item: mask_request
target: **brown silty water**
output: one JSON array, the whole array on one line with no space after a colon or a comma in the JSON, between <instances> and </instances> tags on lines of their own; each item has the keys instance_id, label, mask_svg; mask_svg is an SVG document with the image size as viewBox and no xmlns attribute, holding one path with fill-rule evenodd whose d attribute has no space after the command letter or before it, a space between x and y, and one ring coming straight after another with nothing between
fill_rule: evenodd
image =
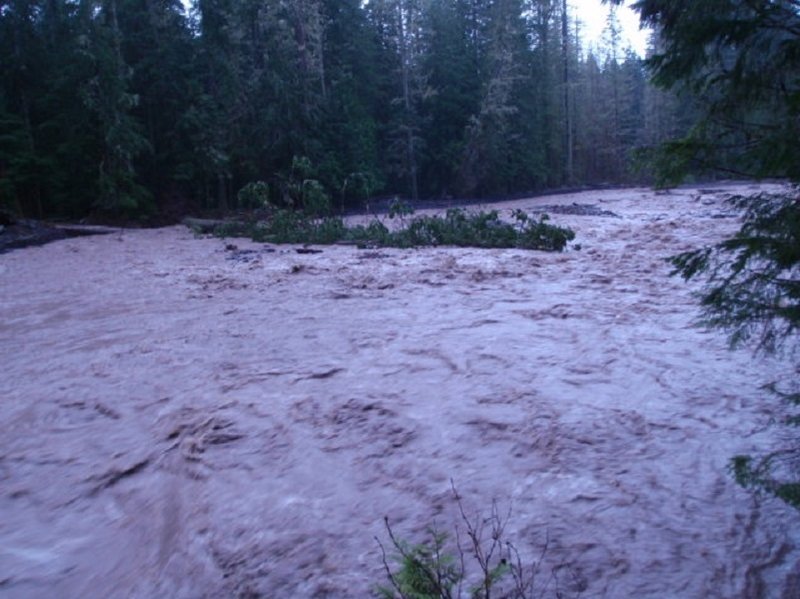
<instances>
[{"instance_id":1,"label":"brown silty water","mask_svg":"<svg viewBox=\"0 0 800 599\"><path fill-rule=\"evenodd\" d=\"M756 499L735 484L726 470L730 457L770 444L783 407L760 387L798 375L792 362L728 349L724 334L694 327L698 312L692 286L670 276L665 257L723 237L736 229L736 220L722 200L732 187L719 191L688 189L660 195L641 189L540 198L493 206L502 211L548 205L591 204L615 214L553 214L553 222L574 228L580 248L557 254L518 250L321 248L323 253L300 256L293 247L264 245L199 237L180 227L65 240L0 256L0 399L0 595L4 597L365 597L385 578L376 537L388 544L383 518L389 516L399 537L417 541L434 520L446 531L460 522L450 483L454 480L468 513L512 508L505 533L526 560L536 560L547 543L543 570L568 563L571 577L561 591L588 597L798 597L798 515L775 499Z\"/></svg>"}]
</instances>

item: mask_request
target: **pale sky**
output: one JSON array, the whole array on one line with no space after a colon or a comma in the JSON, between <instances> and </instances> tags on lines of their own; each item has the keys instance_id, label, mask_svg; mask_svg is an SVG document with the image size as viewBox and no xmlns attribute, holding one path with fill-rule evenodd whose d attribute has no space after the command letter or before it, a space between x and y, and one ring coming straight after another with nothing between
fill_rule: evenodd
<instances>
[{"instance_id":1,"label":"pale sky","mask_svg":"<svg viewBox=\"0 0 800 599\"><path fill-rule=\"evenodd\" d=\"M606 21L609 10L609 5L605 5L599 0L568 0L572 10L573 18L577 18L582 22L581 33L585 46L593 45L595 48L601 45L604 30L606 26ZM644 57L649 31L640 30L638 13L629 8L630 1L626 1L624 6L617 7L617 15L622 27L623 48L629 45L640 55Z\"/></svg>"}]
</instances>

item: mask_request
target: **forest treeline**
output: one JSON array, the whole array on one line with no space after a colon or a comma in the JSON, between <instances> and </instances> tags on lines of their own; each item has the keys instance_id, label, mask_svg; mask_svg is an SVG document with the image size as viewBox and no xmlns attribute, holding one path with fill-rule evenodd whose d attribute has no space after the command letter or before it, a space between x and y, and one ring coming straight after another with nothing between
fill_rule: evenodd
<instances>
[{"instance_id":1,"label":"forest treeline","mask_svg":"<svg viewBox=\"0 0 800 599\"><path fill-rule=\"evenodd\" d=\"M561 0L223 0L197 0L187 12L179 0L3 0L0 9L0 205L22 215L75 217L98 211L130 217L237 208L244 185L263 180L273 202L291 201L291 190L309 180L336 207L352 207L375 195L418 197L493 197L557 187L638 181L632 165L636 149L652 147L688 130L692 106L649 85L642 58L623 46L618 22L611 11L603 51L583 47L578 16Z\"/></svg>"}]
</instances>

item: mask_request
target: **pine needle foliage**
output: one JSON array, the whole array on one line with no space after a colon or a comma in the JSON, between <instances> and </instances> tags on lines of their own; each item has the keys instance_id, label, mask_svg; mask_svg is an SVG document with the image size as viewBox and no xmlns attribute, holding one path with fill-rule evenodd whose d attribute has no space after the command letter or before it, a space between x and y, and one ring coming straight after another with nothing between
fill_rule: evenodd
<instances>
[{"instance_id":1,"label":"pine needle foliage","mask_svg":"<svg viewBox=\"0 0 800 599\"><path fill-rule=\"evenodd\" d=\"M797 342L797 334L800 329L800 189L794 188L782 194L760 193L754 196L734 196L728 202L745 215L742 227L734 236L716 245L680 254L671 259L676 273L687 279L704 276L707 286L700 296L706 325L729 330L733 346L756 337L758 348L772 353Z\"/></svg>"},{"instance_id":2,"label":"pine needle foliage","mask_svg":"<svg viewBox=\"0 0 800 599\"><path fill-rule=\"evenodd\" d=\"M670 142L659 156L661 184L675 184L690 171L715 171L741 177L784 177L800 181L800 22L800 4L795 0L639 0L633 6L639 11L643 23L654 28L659 41L658 50L646 61L655 82L659 86L692 95L701 111L701 118L685 137Z\"/></svg>"}]
</instances>

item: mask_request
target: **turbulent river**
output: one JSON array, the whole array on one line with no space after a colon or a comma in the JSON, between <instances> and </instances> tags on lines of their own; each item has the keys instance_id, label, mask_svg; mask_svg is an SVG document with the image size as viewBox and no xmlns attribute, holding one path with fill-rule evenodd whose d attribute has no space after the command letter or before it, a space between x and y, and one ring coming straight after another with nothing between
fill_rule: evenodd
<instances>
[{"instance_id":1,"label":"turbulent river","mask_svg":"<svg viewBox=\"0 0 800 599\"><path fill-rule=\"evenodd\" d=\"M441 248L408 250L321 246L322 253L300 254L295 247L196 237L183 226L70 239L0 255L0 597L366 597L386 578L376 537L390 549L383 519L388 516L397 537L417 542L434 521L444 531L463 525L450 485L456 485L466 514L510 513L504 533L527 563L539 561L542 590L592 597L800 597L800 518L776 499L755 498L733 482L726 468L731 457L770 444L782 406L761 388L767 383L798 376L793 362L728 348L724 333L697 328L696 288L672 276L664 257L722 238L738 224L723 199L734 186L656 194L644 189L580 193L493 205L500 210L589 203L599 209L552 215L552 222L573 227L578 237L565 253Z\"/></svg>"}]
</instances>

